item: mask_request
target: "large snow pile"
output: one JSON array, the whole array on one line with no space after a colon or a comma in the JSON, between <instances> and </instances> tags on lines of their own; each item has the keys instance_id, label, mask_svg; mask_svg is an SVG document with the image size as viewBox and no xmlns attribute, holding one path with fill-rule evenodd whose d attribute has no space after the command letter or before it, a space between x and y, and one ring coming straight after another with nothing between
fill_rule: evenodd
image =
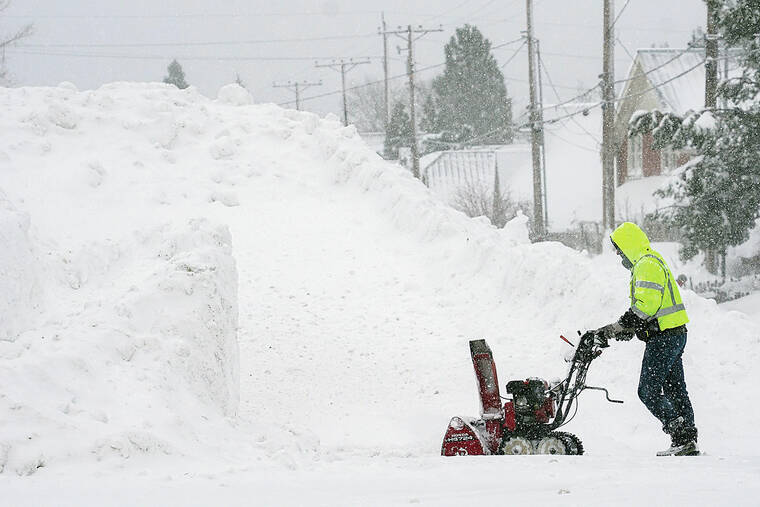
<instances>
[{"instance_id":1,"label":"large snow pile","mask_svg":"<svg viewBox=\"0 0 760 507\"><path fill-rule=\"evenodd\" d=\"M29 216L18 211L0 189L0 244L4 245L0 252L0 316L0 340L8 340L27 327L32 319L32 315L40 303L40 291L38 267L34 260L32 247L28 234L29 224Z\"/></svg>"},{"instance_id":2,"label":"large snow pile","mask_svg":"<svg viewBox=\"0 0 760 507\"><path fill-rule=\"evenodd\" d=\"M156 165L123 155L130 142L124 134L109 136L108 124L127 132L125 115L107 116L102 110L117 103L111 93L77 94L65 87L59 89L6 91L3 96L4 115L2 157L2 183L10 195L2 195L0 231L3 237L0 346L0 466L25 475L48 463L88 454L100 459L112 453L126 457L136 453L188 451L188 443L199 440L199 421L235 415L238 406L237 277L228 229L201 218L159 216L147 203L166 191L179 190L176 184L155 184L148 175L162 176ZM96 140L89 129L98 130L103 135ZM123 106L126 111L136 103L132 99ZM26 213L14 209L13 199Z\"/></svg>"},{"instance_id":3,"label":"large snow pile","mask_svg":"<svg viewBox=\"0 0 760 507\"><path fill-rule=\"evenodd\" d=\"M242 465L266 455L291 468L314 458L331 461L436 455L449 416L478 412L467 341L485 336L494 350L501 379L562 376L566 366L557 351L558 335L608 323L626 308L627 275L612 253L593 259L555 243L528 244L523 216L499 230L442 205L409 172L378 157L351 127L343 127L337 119L250 103L237 88L228 88L214 100L164 85L118 83L82 93L70 87L2 90L0 128L0 184L14 210L1 233L14 235L19 247L6 257L24 273L6 298L16 308L38 304L44 310L15 322L0 345L0 383L8 387L0 396L0 440L8 467L22 473L84 455L97 458L163 454L221 457ZM760 447L753 435L758 409L746 401L757 380L757 323L740 312L727 312L689 292L683 295L692 319L685 363L703 446L720 455L757 455ZM642 346L634 342L615 346L593 365L588 383L605 386L629 403L612 406L592 394L584 394L581 412L567 428L583 437L591 456L649 455L665 441L656 423L635 398ZM236 414L239 343L239 407ZM42 287L26 291L35 278Z\"/></svg>"}]
</instances>

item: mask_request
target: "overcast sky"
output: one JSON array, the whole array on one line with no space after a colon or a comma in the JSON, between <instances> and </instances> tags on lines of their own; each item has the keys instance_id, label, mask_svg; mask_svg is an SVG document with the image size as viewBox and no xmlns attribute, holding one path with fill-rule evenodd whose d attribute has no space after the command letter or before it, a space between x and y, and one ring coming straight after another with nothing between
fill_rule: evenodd
<instances>
[{"instance_id":1,"label":"overcast sky","mask_svg":"<svg viewBox=\"0 0 760 507\"><path fill-rule=\"evenodd\" d=\"M315 68L315 60L370 57L373 63L357 67L347 75L349 85L382 78L382 38L377 34L382 10L389 28L411 24L444 30L426 35L415 44L418 69L444 61L443 47L456 27L469 23L478 26L494 45L517 39L525 28L525 0L441 0L433 1L387 0L264 1L252 0L96 0L13 0L12 6L0 15L0 33L7 33L26 23L34 22L35 34L7 54L7 63L16 85L54 85L67 80L86 90L114 81L161 81L172 58L176 57L184 68L188 82L210 97L238 74L259 102L283 102L294 99L289 90L271 87L274 81L302 80L323 81L323 85L305 91L303 97L340 90L340 74L327 68ZM602 0L534 0L534 22L547 72L563 99L576 95L579 85L594 86L601 71ZM626 75L631 61L628 52L655 44L684 47L695 27L704 25L706 10L702 0L615 0L616 13L624 9L617 22L616 73L619 78ZM524 47L504 68L508 90L520 110L527 95L527 52ZM303 102L303 110L340 112L340 94ZM395 50L403 41L394 37L391 41L391 75L403 75L405 55ZM493 51L500 64L505 64L520 46L518 42ZM545 104L555 101L554 92L545 82ZM430 79L440 72L440 68L420 73L419 79Z\"/></svg>"}]
</instances>

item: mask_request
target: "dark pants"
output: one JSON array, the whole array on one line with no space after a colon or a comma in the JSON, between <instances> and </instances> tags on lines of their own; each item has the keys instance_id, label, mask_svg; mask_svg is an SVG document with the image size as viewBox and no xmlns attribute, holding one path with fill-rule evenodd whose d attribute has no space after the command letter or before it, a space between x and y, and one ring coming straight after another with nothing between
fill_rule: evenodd
<instances>
[{"instance_id":1,"label":"dark pants","mask_svg":"<svg viewBox=\"0 0 760 507\"><path fill-rule=\"evenodd\" d=\"M687 333L685 327L678 330L669 330L656 334L648 339L643 358L638 393L640 399L651 413L662 423L664 429L671 421L683 416L686 428L694 428L694 414L685 384L682 357L683 352L687 339Z\"/></svg>"}]
</instances>

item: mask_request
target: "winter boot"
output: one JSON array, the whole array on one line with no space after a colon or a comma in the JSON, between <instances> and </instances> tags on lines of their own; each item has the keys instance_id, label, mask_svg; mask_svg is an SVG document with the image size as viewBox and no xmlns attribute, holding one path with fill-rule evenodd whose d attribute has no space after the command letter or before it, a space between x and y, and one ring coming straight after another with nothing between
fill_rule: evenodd
<instances>
[{"instance_id":1,"label":"winter boot","mask_svg":"<svg viewBox=\"0 0 760 507\"><path fill-rule=\"evenodd\" d=\"M687 425L682 416L674 420L665 425L664 431L670 435L672 440L671 447L664 451L658 452L656 456L692 456L699 455L697 443L697 428Z\"/></svg>"}]
</instances>

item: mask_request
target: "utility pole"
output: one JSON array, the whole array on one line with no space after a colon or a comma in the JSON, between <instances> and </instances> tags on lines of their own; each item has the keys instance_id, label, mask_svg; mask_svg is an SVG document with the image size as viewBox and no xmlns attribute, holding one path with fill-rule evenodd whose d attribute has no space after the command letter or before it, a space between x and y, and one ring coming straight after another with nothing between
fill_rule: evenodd
<instances>
[{"instance_id":1,"label":"utility pole","mask_svg":"<svg viewBox=\"0 0 760 507\"><path fill-rule=\"evenodd\" d=\"M535 38L536 50L536 57L538 69L537 71L538 79L538 100L539 120L542 126L541 135L541 158L542 180L542 198L544 217L544 225L548 230L548 207L546 169L546 161L545 138L543 126L544 125L543 108L542 64L539 40Z\"/></svg>"},{"instance_id":2,"label":"utility pole","mask_svg":"<svg viewBox=\"0 0 760 507\"><path fill-rule=\"evenodd\" d=\"M387 136L388 127L390 120L390 108L391 110L390 102L389 79L388 41L387 40L388 32L387 34L386 24L383 11L381 14L382 28L381 34L383 38L383 59L384 81L384 127Z\"/></svg>"},{"instance_id":3,"label":"utility pole","mask_svg":"<svg viewBox=\"0 0 760 507\"><path fill-rule=\"evenodd\" d=\"M715 8L713 2L707 1L707 18L706 49L705 76L705 100L704 104L706 109L714 109L716 106L716 95L718 79L718 36L716 32L715 19Z\"/></svg>"},{"instance_id":4,"label":"utility pole","mask_svg":"<svg viewBox=\"0 0 760 507\"><path fill-rule=\"evenodd\" d=\"M330 63L321 64L317 62L315 64L316 67L328 67L341 73L343 108L344 126L348 125L347 99L346 96L346 73L359 65L371 63L369 59L355 61L352 59L347 60L341 59L338 61L334 61Z\"/></svg>"},{"instance_id":5,"label":"utility pole","mask_svg":"<svg viewBox=\"0 0 760 507\"><path fill-rule=\"evenodd\" d=\"M536 77L536 58L533 34L532 14L533 0L526 0L527 26L527 37L529 68L529 77L530 119L533 177L534 231L536 238L540 240L544 238L546 234L543 193L544 195L543 174L541 160L541 141L543 129L543 125L540 120L540 113L538 105L538 98Z\"/></svg>"},{"instance_id":6,"label":"utility pole","mask_svg":"<svg viewBox=\"0 0 760 507\"><path fill-rule=\"evenodd\" d=\"M717 104L716 95L717 97L718 69L717 65L718 53L718 36L716 32L715 19L715 8L713 2L707 1L707 8L706 32L705 53L706 58L705 67L705 109L710 110L716 108ZM707 270L711 273L717 274L718 270L718 255L720 255L721 264L725 263L725 256L724 252L719 252L713 248L709 248L705 253L705 262ZM723 276L725 278L725 272L723 268Z\"/></svg>"},{"instance_id":7,"label":"utility pole","mask_svg":"<svg viewBox=\"0 0 760 507\"><path fill-rule=\"evenodd\" d=\"M415 106L414 64L413 47L413 34L411 25L407 26L407 54L408 58L407 63L407 71L409 80L410 106L410 115L412 142L411 150L412 160L412 172L414 177L420 179L419 154L416 123Z\"/></svg>"},{"instance_id":8,"label":"utility pole","mask_svg":"<svg viewBox=\"0 0 760 507\"><path fill-rule=\"evenodd\" d=\"M407 43L407 73L409 81L410 107L410 116L412 139L411 145L412 165L412 172L415 178L420 179L419 156L419 151L417 139L417 131L415 110L414 59L413 45L414 41L431 32L439 32L444 31L440 28L436 29L426 29L421 26L414 28L409 24L406 29L399 28L394 31L384 31L383 34L393 34L405 39ZM415 39L414 34L420 34Z\"/></svg>"},{"instance_id":9,"label":"utility pole","mask_svg":"<svg viewBox=\"0 0 760 507\"><path fill-rule=\"evenodd\" d=\"M604 42L603 51L602 96L603 123L602 136L602 189L603 205L602 224L605 231L612 230L615 226L615 163L614 128L614 101L615 97L614 82L614 38L612 22L612 17L614 10L614 0L604 0L603 17Z\"/></svg>"},{"instance_id":10,"label":"utility pole","mask_svg":"<svg viewBox=\"0 0 760 507\"><path fill-rule=\"evenodd\" d=\"M300 92L305 89L314 86L319 86L323 85L321 80L318 82L309 82L305 81L297 82L299 81L294 82L288 81L287 83L281 84L273 83L272 87L279 88L287 88L294 92L296 100L296 109L300 111Z\"/></svg>"}]
</instances>

